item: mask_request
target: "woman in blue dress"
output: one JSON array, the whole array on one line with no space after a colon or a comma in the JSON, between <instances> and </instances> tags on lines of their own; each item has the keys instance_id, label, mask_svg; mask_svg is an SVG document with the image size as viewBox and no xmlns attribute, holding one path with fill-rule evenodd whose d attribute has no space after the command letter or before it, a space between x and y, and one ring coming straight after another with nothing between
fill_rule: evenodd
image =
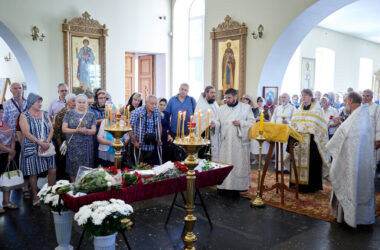
<instances>
[{"instance_id":1,"label":"woman in blue dress","mask_svg":"<svg viewBox=\"0 0 380 250\"><path fill-rule=\"evenodd\" d=\"M51 186L55 184L56 176L56 172L55 159L54 155L49 157L43 157L38 155L38 151L43 152L48 150L53 136L53 128L47 112L41 110L42 106L42 97L34 93L30 93L27 99L26 111L20 115L20 126L23 136L21 155L20 169L22 170L24 176L29 176L29 181L33 196L33 206L39 206L40 202L37 193L37 175L48 170L48 184Z\"/></svg>"},{"instance_id":2,"label":"woman in blue dress","mask_svg":"<svg viewBox=\"0 0 380 250\"><path fill-rule=\"evenodd\" d=\"M93 136L96 132L96 122L94 113L87 111L87 103L88 99L85 95L81 94L76 97L76 109L68 111L63 119L62 130L66 135L67 143L66 166L66 171L70 176L70 180L74 182L79 168L80 166L93 167L94 152L93 145Z\"/></svg>"}]
</instances>

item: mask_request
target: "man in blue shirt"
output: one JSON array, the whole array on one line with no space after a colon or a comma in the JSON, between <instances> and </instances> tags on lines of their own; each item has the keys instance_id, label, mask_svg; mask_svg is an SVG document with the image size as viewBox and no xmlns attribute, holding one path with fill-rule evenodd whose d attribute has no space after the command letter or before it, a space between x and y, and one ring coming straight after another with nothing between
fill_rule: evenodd
<instances>
[{"instance_id":1,"label":"man in blue shirt","mask_svg":"<svg viewBox=\"0 0 380 250\"><path fill-rule=\"evenodd\" d=\"M185 127L184 130L185 134L188 134L188 129L187 124L190 120L190 115L191 117L194 113L195 108L197 104L194 98L189 96L188 97L189 85L186 83L182 83L180 86L178 94L170 98L170 99L167 106L165 111L170 114L171 120L171 135L173 138L175 137L177 132L178 112L181 111L183 112L186 111ZM182 130L182 123L183 125L182 121L179 128L181 132Z\"/></svg>"},{"instance_id":2,"label":"man in blue shirt","mask_svg":"<svg viewBox=\"0 0 380 250\"><path fill-rule=\"evenodd\" d=\"M155 145L160 145L161 143L160 139L162 134L161 121L161 114L157 106L157 98L153 95L147 95L145 102L146 104L134 110L131 114L130 123L133 129L128 133L131 137L135 148L134 149L136 159L136 164L141 162L148 163L152 155Z\"/></svg>"}]
</instances>

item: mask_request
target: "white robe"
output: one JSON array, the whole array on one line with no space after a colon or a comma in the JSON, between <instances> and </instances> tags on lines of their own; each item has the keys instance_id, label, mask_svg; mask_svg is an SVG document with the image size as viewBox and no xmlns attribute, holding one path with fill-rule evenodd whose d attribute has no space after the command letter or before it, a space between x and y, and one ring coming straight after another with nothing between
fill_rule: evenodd
<instances>
[{"instance_id":1,"label":"white robe","mask_svg":"<svg viewBox=\"0 0 380 250\"><path fill-rule=\"evenodd\" d=\"M296 112L297 108L289 103L288 104L284 106L282 105L277 106L273 113L271 120L272 123L283 124L283 117L289 124L292 118L294 116L292 115ZM287 147L287 143L283 143L283 159L285 160L287 156L286 147ZM285 169L289 170L289 166L288 164L284 164ZM279 160L280 163L280 154L278 158Z\"/></svg>"},{"instance_id":2,"label":"white robe","mask_svg":"<svg viewBox=\"0 0 380 250\"><path fill-rule=\"evenodd\" d=\"M236 190L242 191L248 189L250 185L250 147L249 128L256 122L250 105L239 102L235 107L230 107L226 104L221 106L217 114L215 122L216 125L215 130L217 134L220 134L219 161L224 163L231 164L234 166L232 170L222 184L217 187L221 189ZM235 120L240 121L240 126L236 126L231 123Z\"/></svg>"},{"instance_id":3,"label":"white robe","mask_svg":"<svg viewBox=\"0 0 380 250\"><path fill-rule=\"evenodd\" d=\"M374 183L375 173L374 152L373 148L374 142L373 129L369 114L369 109L367 104L357 108L337 130L332 138L327 145L327 150L333 156L332 166L330 170L330 176L333 191L332 196L332 202L336 198L343 209L345 222L352 227L356 227L359 224L373 224L375 221L375 208ZM333 206L333 213L334 211L337 207Z\"/></svg>"},{"instance_id":4,"label":"white robe","mask_svg":"<svg viewBox=\"0 0 380 250\"><path fill-rule=\"evenodd\" d=\"M374 130L375 141L380 141L380 105L379 105L372 103L370 104L369 105L369 112L373 126ZM379 149L375 151L375 157L376 161L380 161L380 149Z\"/></svg>"},{"instance_id":5,"label":"white robe","mask_svg":"<svg viewBox=\"0 0 380 250\"><path fill-rule=\"evenodd\" d=\"M195 116L194 120L196 124L196 132L198 135L199 127L199 111L201 111L201 132L202 134L205 130L206 120L207 115L207 111L210 110L210 121L215 120L217 112L218 112L219 108L219 106L216 101L212 104L209 104L203 95L201 94L198 100L197 105L194 112ZM210 130L211 150L211 156L213 161L219 161L219 136L216 134L214 129Z\"/></svg>"}]
</instances>

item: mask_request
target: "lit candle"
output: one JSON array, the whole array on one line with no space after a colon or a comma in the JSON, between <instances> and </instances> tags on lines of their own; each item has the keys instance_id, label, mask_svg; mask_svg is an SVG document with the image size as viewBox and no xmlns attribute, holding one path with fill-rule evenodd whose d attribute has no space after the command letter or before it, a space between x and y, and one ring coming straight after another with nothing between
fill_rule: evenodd
<instances>
[{"instance_id":1,"label":"lit candle","mask_svg":"<svg viewBox=\"0 0 380 250\"><path fill-rule=\"evenodd\" d=\"M130 126L130 106L128 105L127 109L127 113L128 117L127 116L128 122L128 126Z\"/></svg>"},{"instance_id":2,"label":"lit candle","mask_svg":"<svg viewBox=\"0 0 380 250\"><path fill-rule=\"evenodd\" d=\"M201 137L201 130L202 132L201 127L202 127L201 124L201 119L202 115L200 110L198 113L198 127L199 133L198 131L198 136Z\"/></svg>"},{"instance_id":3,"label":"lit candle","mask_svg":"<svg viewBox=\"0 0 380 250\"><path fill-rule=\"evenodd\" d=\"M264 129L264 113L261 113L260 116L260 118L259 131L263 131Z\"/></svg>"},{"instance_id":4,"label":"lit candle","mask_svg":"<svg viewBox=\"0 0 380 250\"><path fill-rule=\"evenodd\" d=\"M210 113L210 109L208 109L207 112L206 120L205 135L205 139L208 139L209 135L209 121Z\"/></svg>"},{"instance_id":5,"label":"lit candle","mask_svg":"<svg viewBox=\"0 0 380 250\"><path fill-rule=\"evenodd\" d=\"M190 116L190 124L192 124L193 118L193 116Z\"/></svg>"},{"instance_id":6,"label":"lit candle","mask_svg":"<svg viewBox=\"0 0 380 250\"><path fill-rule=\"evenodd\" d=\"M184 131L186 116L186 111L183 112L182 128L182 137L185 137L185 129Z\"/></svg>"},{"instance_id":7,"label":"lit candle","mask_svg":"<svg viewBox=\"0 0 380 250\"><path fill-rule=\"evenodd\" d=\"M180 137L180 125L182 113L181 111L178 112L177 125L176 136L177 138Z\"/></svg>"}]
</instances>

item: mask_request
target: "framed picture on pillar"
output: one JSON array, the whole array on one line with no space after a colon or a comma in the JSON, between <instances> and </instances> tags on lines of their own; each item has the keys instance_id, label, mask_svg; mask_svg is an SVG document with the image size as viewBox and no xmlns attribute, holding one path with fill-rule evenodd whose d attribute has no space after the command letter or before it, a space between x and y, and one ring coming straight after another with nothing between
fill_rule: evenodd
<instances>
[{"instance_id":1,"label":"framed picture on pillar","mask_svg":"<svg viewBox=\"0 0 380 250\"><path fill-rule=\"evenodd\" d=\"M266 105L270 105L268 106L274 105L278 105L278 87L263 87L263 91L262 96L265 100Z\"/></svg>"},{"instance_id":2,"label":"framed picture on pillar","mask_svg":"<svg viewBox=\"0 0 380 250\"><path fill-rule=\"evenodd\" d=\"M106 82L105 43L108 30L105 25L101 25L98 21L90 18L90 14L84 12L81 17L72 18L69 22L66 18L62 24L62 28L64 39L64 56L65 82L69 85L71 93L80 94L86 94L91 100L93 97L94 89L101 88L106 89Z\"/></svg>"},{"instance_id":3,"label":"framed picture on pillar","mask_svg":"<svg viewBox=\"0 0 380 250\"><path fill-rule=\"evenodd\" d=\"M305 58L303 57L301 61L301 90L304 89L309 89L314 90L315 84L314 86L315 78L315 59L309 58Z\"/></svg>"},{"instance_id":4,"label":"framed picture on pillar","mask_svg":"<svg viewBox=\"0 0 380 250\"><path fill-rule=\"evenodd\" d=\"M224 22L220 24L210 32L210 37L212 41L212 83L217 91L217 99L220 104L222 102L226 89L231 88L238 89L240 98L245 93L246 85L246 46L247 28L244 23L240 24L239 22L232 20L228 14L224 20Z\"/></svg>"}]
</instances>

